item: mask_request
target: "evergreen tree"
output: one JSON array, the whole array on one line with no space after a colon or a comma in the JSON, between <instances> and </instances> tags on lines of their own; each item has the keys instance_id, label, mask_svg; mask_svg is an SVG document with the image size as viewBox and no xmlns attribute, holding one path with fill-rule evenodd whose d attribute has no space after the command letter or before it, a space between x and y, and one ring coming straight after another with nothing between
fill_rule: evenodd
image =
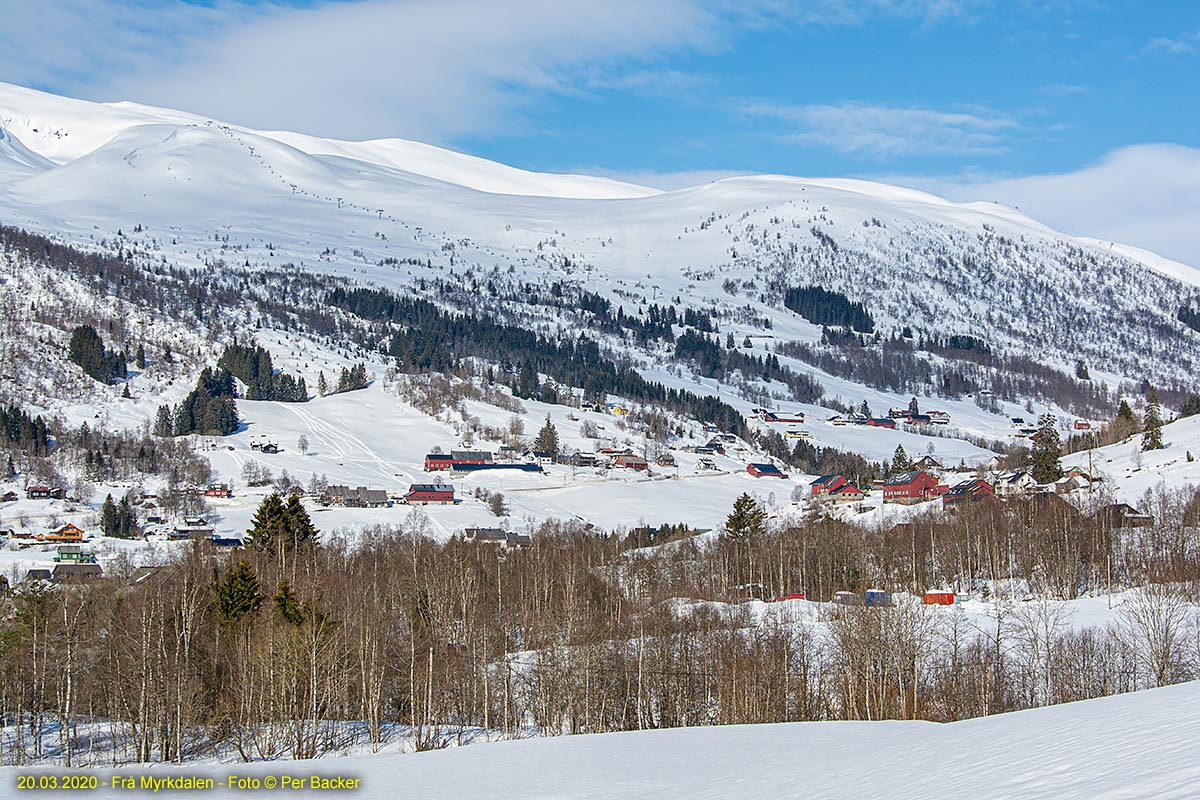
<instances>
[{"instance_id":1,"label":"evergreen tree","mask_svg":"<svg viewBox=\"0 0 1200 800\"><path fill-rule=\"evenodd\" d=\"M118 514L116 505L111 494L108 494L101 508L100 521L101 532L105 536L111 537L116 535L117 527L117 518Z\"/></svg>"},{"instance_id":2,"label":"evergreen tree","mask_svg":"<svg viewBox=\"0 0 1200 800\"><path fill-rule=\"evenodd\" d=\"M292 494L285 503L278 493L271 493L260 503L247 534L247 540L252 546L265 551L275 553L292 550L309 543L315 544L319 534L297 496Z\"/></svg>"},{"instance_id":3,"label":"evergreen tree","mask_svg":"<svg viewBox=\"0 0 1200 800\"><path fill-rule=\"evenodd\" d=\"M900 473L912 470L912 463L905 450L902 445L898 445L892 458L891 463L891 467L894 472Z\"/></svg>"},{"instance_id":4,"label":"evergreen tree","mask_svg":"<svg viewBox=\"0 0 1200 800\"><path fill-rule=\"evenodd\" d=\"M1062 444L1056 425L1057 421L1054 415L1048 413L1041 415L1037 432L1031 438L1032 443L1031 458L1031 474L1035 481L1041 484L1051 483L1061 478L1063 474L1060 463Z\"/></svg>"},{"instance_id":5,"label":"evergreen tree","mask_svg":"<svg viewBox=\"0 0 1200 800\"><path fill-rule=\"evenodd\" d=\"M122 394L122 398L129 399L131 398L131 394L128 383L125 383L123 389Z\"/></svg>"},{"instance_id":6,"label":"evergreen tree","mask_svg":"<svg viewBox=\"0 0 1200 800\"><path fill-rule=\"evenodd\" d=\"M93 327L89 325L81 325L74 329L69 343L68 352L70 360L79 366L88 375L96 380L106 384L111 384L128 376L125 353L105 349L102 341Z\"/></svg>"},{"instance_id":7,"label":"evergreen tree","mask_svg":"<svg viewBox=\"0 0 1200 800\"><path fill-rule=\"evenodd\" d=\"M1156 390L1151 387L1147 395L1147 406L1144 418L1142 446L1143 451L1163 449L1161 408Z\"/></svg>"},{"instance_id":8,"label":"evergreen tree","mask_svg":"<svg viewBox=\"0 0 1200 800\"><path fill-rule=\"evenodd\" d=\"M147 364L144 346L143 344L139 342L136 350L135 363L139 370L144 370Z\"/></svg>"},{"instance_id":9,"label":"evergreen tree","mask_svg":"<svg viewBox=\"0 0 1200 800\"><path fill-rule=\"evenodd\" d=\"M549 452L556 456L559 454L559 438L557 430L551 421L549 414L547 414L545 423L539 432L534 442L533 449L542 452Z\"/></svg>"},{"instance_id":10,"label":"evergreen tree","mask_svg":"<svg viewBox=\"0 0 1200 800\"><path fill-rule=\"evenodd\" d=\"M864 399L861 404L859 409L859 413L864 416L868 418L872 418L872 412L870 407L866 400Z\"/></svg>"},{"instance_id":11,"label":"evergreen tree","mask_svg":"<svg viewBox=\"0 0 1200 800\"><path fill-rule=\"evenodd\" d=\"M213 588L214 596L214 611L223 625L231 626L244 617L256 614L265 598L261 592L258 576L246 560L242 559L220 579L214 576Z\"/></svg>"},{"instance_id":12,"label":"evergreen tree","mask_svg":"<svg viewBox=\"0 0 1200 800\"><path fill-rule=\"evenodd\" d=\"M913 415L920 414L918 399L915 396L910 399L910 401L908 405L908 409Z\"/></svg>"},{"instance_id":13,"label":"evergreen tree","mask_svg":"<svg viewBox=\"0 0 1200 800\"><path fill-rule=\"evenodd\" d=\"M324 397L329 393L329 386L325 375L323 371L319 372L317 388L318 395Z\"/></svg>"},{"instance_id":14,"label":"evergreen tree","mask_svg":"<svg viewBox=\"0 0 1200 800\"><path fill-rule=\"evenodd\" d=\"M735 502L732 512L727 518L724 529L725 535L735 539L744 539L764 532L767 515L765 511L758 502L747 493L743 493Z\"/></svg>"},{"instance_id":15,"label":"evergreen tree","mask_svg":"<svg viewBox=\"0 0 1200 800\"><path fill-rule=\"evenodd\" d=\"M1077 360L1075 367L1075 375L1077 379L1084 381L1090 381L1090 373L1085 363L1081 360Z\"/></svg>"}]
</instances>

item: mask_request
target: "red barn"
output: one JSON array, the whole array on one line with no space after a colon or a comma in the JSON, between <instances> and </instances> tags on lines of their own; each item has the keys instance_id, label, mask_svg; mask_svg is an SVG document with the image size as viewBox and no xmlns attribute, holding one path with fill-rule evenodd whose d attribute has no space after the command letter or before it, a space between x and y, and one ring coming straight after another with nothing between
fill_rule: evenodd
<instances>
[{"instance_id":1,"label":"red barn","mask_svg":"<svg viewBox=\"0 0 1200 800\"><path fill-rule=\"evenodd\" d=\"M452 464L451 456L447 454L426 454L425 461L424 471L445 471L450 469Z\"/></svg>"},{"instance_id":2,"label":"red barn","mask_svg":"<svg viewBox=\"0 0 1200 800\"><path fill-rule=\"evenodd\" d=\"M922 470L917 470L894 475L886 481L883 487L884 502L903 503L913 503L932 498L944 493L939 487L937 479Z\"/></svg>"},{"instance_id":3,"label":"red barn","mask_svg":"<svg viewBox=\"0 0 1200 800\"><path fill-rule=\"evenodd\" d=\"M923 604L928 605L954 605L956 597L955 592L951 591L935 590L924 593L923 600Z\"/></svg>"},{"instance_id":4,"label":"red barn","mask_svg":"<svg viewBox=\"0 0 1200 800\"><path fill-rule=\"evenodd\" d=\"M232 497L232 491L228 484L222 483L214 483L208 485L205 490L205 496L214 497L228 498Z\"/></svg>"},{"instance_id":5,"label":"red barn","mask_svg":"<svg viewBox=\"0 0 1200 800\"><path fill-rule=\"evenodd\" d=\"M841 475L826 475L818 478L811 483L811 492L814 497L830 493L847 484L847 482Z\"/></svg>"},{"instance_id":6,"label":"red barn","mask_svg":"<svg viewBox=\"0 0 1200 800\"><path fill-rule=\"evenodd\" d=\"M870 427L874 427L892 429L896 429L896 421L890 418L874 418L867 420L866 425Z\"/></svg>"},{"instance_id":7,"label":"red barn","mask_svg":"<svg viewBox=\"0 0 1200 800\"><path fill-rule=\"evenodd\" d=\"M409 504L453 504L455 500L453 487L436 484L413 484L403 500Z\"/></svg>"},{"instance_id":8,"label":"red barn","mask_svg":"<svg viewBox=\"0 0 1200 800\"><path fill-rule=\"evenodd\" d=\"M617 456L614 462L616 466L640 471L648 469L648 462L642 457L635 455L626 453L622 453Z\"/></svg>"},{"instance_id":9,"label":"red barn","mask_svg":"<svg viewBox=\"0 0 1200 800\"><path fill-rule=\"evenodd\" d=\"M750 463L747 468L747 472L754 477L763 477L788 478L787 474L782 472L779 468L772 464L764 463Z\"/></svg>"}]
</instances>

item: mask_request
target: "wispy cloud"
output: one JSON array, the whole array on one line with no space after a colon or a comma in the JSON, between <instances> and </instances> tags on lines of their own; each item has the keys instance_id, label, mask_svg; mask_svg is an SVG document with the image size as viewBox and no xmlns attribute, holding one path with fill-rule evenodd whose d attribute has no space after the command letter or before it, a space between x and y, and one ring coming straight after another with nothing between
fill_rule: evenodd
<instances>
[{"instance_id":1,"label":"wispy cloud","mask_svg":"<svg viewBox=\"0 0 1200 800\"><path fill-rule=\"evenodd\" d=\"M803 144L824 146L849 155L876 158L919 155L979 155L1002 153L1008 148L1007 136L1020 126L1011 116L986 110L962 111L942 111L923 108L899 107L849 102L835 105L783 105L763 103L745 105L741 111L748 116L775 119L785 124L786 129L776 135L780 140Z\"/></svg>"},{"instance_id":2,"label":"wispy cloud","mask_svg":"<svg viewBox=\"0 0 1200 800\"><path fill-rule=\"evenodd\" d=\"M93 99L129 99L188 110L256 127L283 128L346 138L401 136L439 142L517 130L542 98L557 93L612 91L678 98L702 91L704 78L671 68L670 59L678 54L711 53L733 45L740 34L762 26L855 26L883 16L933 22L965 14L990 0L523 0L512 4L493 0L152 0L4 0L0 28L0 79Z\"/></svg>"},{"instance_id":3,"label":"wispy cloud","mask_svg":"<svg viewBox=\"0 0 1200 800\"><path fill-rule=\"evenodd\" d=\"M1172 55L1193 55L1200 54L1200 31L1181 34L1176 37L1158 37L1151 40L1143 48L1140 54L1145 55L1157 53L1166 53Z\"/></svg>"}]
</instances>

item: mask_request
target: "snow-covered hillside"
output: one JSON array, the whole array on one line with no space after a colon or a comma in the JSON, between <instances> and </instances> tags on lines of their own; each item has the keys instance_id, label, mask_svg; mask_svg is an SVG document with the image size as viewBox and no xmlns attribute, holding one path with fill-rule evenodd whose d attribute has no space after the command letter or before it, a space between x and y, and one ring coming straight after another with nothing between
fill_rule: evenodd
<instances>
[{"instance_id":1,"label":"snow-covered hillside","mask_svg":"<svg viewBox=\"0 0 1200 800\"><path fill-rule=\"evenodd\" d=\"M163 778L202 774L226 783L231 775L260 779L339 777L356 780L354 797L390 799L398 792L433 800L481 796L513 798L699 798L764 797L838 800L849 797L882 797L924 800L933 797L970 797L979 800L1054 800L1138 798L1177 800L1194 797L1200 778L1200 745L1193 733L1200 724L1200 684L1193 683L941 725L924 722L829 722L672 729L477 744L433 752L322 759L313 765L273 762L219 768L121 770L114 774ZM125 791L104 786L113 773L105 771L94 797L122 797ZM211 797L242 797L246 792L222 784L206 794Z\"/></svg>"},{"instance_id":2,"label":"snow-covered hillside","mask_svg":"<svg viewBox=\"0 0 1200 800\"><path fill-rule=\"evenodd\" d=\"M676 297L684 305L714 308L734 335L766 335L775 340L815 341L821 330L781 307L782 291L789 285L822 285L865 303L885 336L909 327L918 337L977 336L996 352L1027 356L1069 372L1080 359L1110 382L1153 374L1161 384L1185 381L1197 365L1197 335L1174 320L1177 310L1200 299L1195 270L1141 252L1063 236L1007 207L954 203L923 193L860 181L803 179L777 176L742 177L666 193L597 178L535 174L407 141L337 142L291 133L253 131L181 113L128 104L92 104L0 84L0 220L86 243L124 231L130 245L145 245L184 263L218 264L229 259L265 266L290 262L386 285L408 285L420 277L504 274L539 284L567 280L631 308Z\"/></svg>"}]
</instances>

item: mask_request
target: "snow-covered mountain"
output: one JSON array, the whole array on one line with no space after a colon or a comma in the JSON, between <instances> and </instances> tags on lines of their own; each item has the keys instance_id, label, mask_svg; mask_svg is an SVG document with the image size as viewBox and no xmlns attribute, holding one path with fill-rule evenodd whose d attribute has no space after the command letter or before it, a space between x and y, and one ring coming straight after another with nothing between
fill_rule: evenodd
<instances>
[{"instance_id":1,"label":"snow-covered mountain","mask_svg":"<svg viewBox=\"0 0 1200 800\"><path fill-rule=\"evenodd\" d=\"M747 176L669 192L594 177L533 173L410 141L339 142L294 133L256 131L181 112L125 103L93 104L0 83L0 222L150 265L322 274L427 297L452 308L536 329L549 336L591 328L607 354L666 386L721 398L746 413L755 404L788 403L816 418L865 403L878 414L914 395L952 412L961 443L899 431L888 434L819 426L812 441L883 459L898 445L978 460L989 442L1011 435L1008 416L1044 410L1101 419L1144 378L1165 389L1188 390L1200 360L1200 334L1178 320L1180 308L1200 309L1200 272L1137 249L1065 236L1012 209L985 203L955 203L925 193L857 180ZM779 364L772 376L744 365L708 369L664 337L639 338L633 328L602 328L581 300L598 296L642 325L654 305L701 312L712 320L727 351ZM823 343L823 327L785 307L785 292L794 287L820 287L864 306L875 334ZM105 314L123 317L124 337L154 333L199 356L211 350L188 323L146 309L120 309L108 299ZM10 291L54 295L61 314L99 309L86 286L26 275L14 264ZM12 362L42 358L41 342L63 339L27 309L29 341L10 343ZM247 307L204 334L211 338L251 332L252 310ZM314 385L314 358L274 350ZM0 387L30 386L31 372L13 368L0 375ZM184 392L177 365L151 391ZM141 400L152 412L157 396Z\"/></svg>"},{"instance_id":2,"label":"snow-covered mountain","mask_svg":"<svg viewBox=\"0 0 1200 800\"><path fill-rule=\"evenodd\" d=\"M125 103L95 104L0 84L0 220L85 243L142 227L139 241L177 262L218 264L232 256L253 266L291 263L392 286L406 286L422 276L508 275L515 283L564 281L603 294L630 309L675 298L684 306L709 307L734 334L813 342L821 330L781 306L787 286L819 285L865 304L885 337L909 328L916 337L973 336L995 353L1029 357L1069 373L1080 359L1109 383L1152 377L1158 384L1184 384L1197 367L1198 336L1175 319L1180 306L1200 306L1196 270L1135 250L1065 236L1011 209L985 203L953 203L928 194L860 181L756 175L666 193L595 177L533 173L408 141L337 142L293 133L253 131L188 114Z\"/></svg>"}]
</instances>

